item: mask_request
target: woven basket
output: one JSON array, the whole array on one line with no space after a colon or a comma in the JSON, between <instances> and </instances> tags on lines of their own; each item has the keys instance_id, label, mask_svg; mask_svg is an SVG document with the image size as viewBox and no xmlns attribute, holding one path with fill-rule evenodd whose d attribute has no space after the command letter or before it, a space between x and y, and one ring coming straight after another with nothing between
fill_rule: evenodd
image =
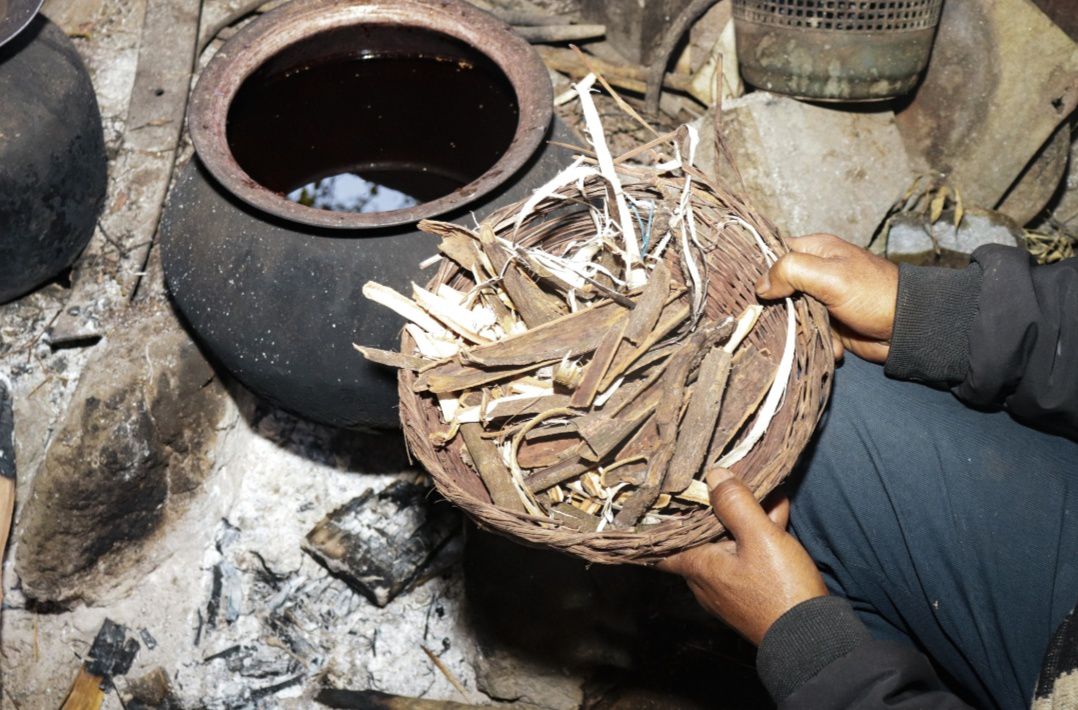
<instances>
[{"instance_id":1,"label":"woven basket","mask_svg":"<svg viewBox=\"0 0 1078 710\"><path fill-rule=\"evenodd\" d=\"M495 507L477 473L462 459L460 436L441 449L433 444L430 434L446 431L434 396L414 392L415 373L401 369L399 381L401 423L411 451L432 475L435 485L446 498L463 509L479 525L526 544L562 550L591 562L650 564L675 552L719 538L726 532L710 510L698 508L677 519L631 531L580 532L551 520ZM814 300L802 296L796 300L797 333L796 354L785 398L762 439L732 470L762 499L789 474L813 433L828 400L833 370L833 358L826 310ZM788 251L772 226L733 196L697 173L693 196L698 232L709 247L707 316L719 318L740 313L756 301L753 283L768 268L751 232L736 224L714 227L732 213L752 225L777 255ZM514 233L513 220L520 205L509 206L490 218L498 235L532 246L556 247L594 228L586 206L567 206L562 200L545 203ZM773 354L776 363L786 341L787 313L783 302L769 304L743 346ZM653 179L624 185L626 193L638 199L676 199L685 183ZM443 284L465 289L472 284L469 276L447 259L427 288ZM401 351L412 352L415 345L405 333Z\"/></svg>"}]
</instances>

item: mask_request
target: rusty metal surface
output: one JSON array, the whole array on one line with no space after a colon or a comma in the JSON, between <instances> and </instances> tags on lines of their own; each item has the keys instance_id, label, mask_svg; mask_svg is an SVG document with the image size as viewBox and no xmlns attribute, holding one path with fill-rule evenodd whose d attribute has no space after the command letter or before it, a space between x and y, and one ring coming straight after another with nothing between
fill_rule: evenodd
<instances>
[{"instance_id":1,"label":"rusty metal surface","mask_svg":"<svg viewBox=\"0 0 1078 710\"><path fill-rule=\"evenodd\" d=\"M897 113L897 122L915 170L943 172L968 203L988 208L996 207L1031 159L1078 104L1078 46L1027 0L998 0L994 2L947 2L944 6L932 58L923 81L912 101Z\"/></svg>"},{"instance_id":2,"label":"rusty metal surface","mask_svg":"<svg viewBox=\"0 0 1078 710\"><path fill-rule=\"evenodd\" d=\"M902 95L914 87L929 58L943 0L902 1L887 3L837 3L820 0L805 0L796 4L763 0L734 0L733 9L740 66L745 79L754 86L774 92L809 99L846 102L880 100Z\"/></svg>"},{"instance_id":3,"label":"rusty metal surface","mask_svg":"<svg viewBox=\"0 0 1078 710\"><path fill-rule=\"evenodd\" d=\"M296 0L260 17L227 41L203 73L192 97L188 127L200 159L218 181L243 201L266 212L301 224L342 229L351 229L408 224L462 207L495 189L528 161L546 134L552 115L553 93L547 71L535 51L500 20L459 0ZM226 133L229 106L246 77L287 47L332 30L365 25L404 26L439 33L462 41L493 60L515 89L520 119L513 140L498 162L477 179L449 195L405 210L368 214L329 211L303 206L263 187L244 172L232 155Z\"/></svg>"},{"instance_id":4,"label":"rusty metal surface","mask_svg":"<svg viewBox=\"0 0 1078 710\"><path fill-rule=\"evenodd\" d=\"M43 0L0 0L0 47L24 29L36 15L43 4Z\"/></svg>"},{"instance_id":5,"label":"rusty metal surface","mask_svg":"<svg viewBox=\"0 0 1078 710\"><path fill-rule=\"evenodd\" d=\"M935 29L924 29L900 33L852 33L771 26L743 20L734 16L742 75L747 82L759 88L796 97L837 101L879 100L905 94L914 87L929 58Z\"/></svg>"}]
</instances>

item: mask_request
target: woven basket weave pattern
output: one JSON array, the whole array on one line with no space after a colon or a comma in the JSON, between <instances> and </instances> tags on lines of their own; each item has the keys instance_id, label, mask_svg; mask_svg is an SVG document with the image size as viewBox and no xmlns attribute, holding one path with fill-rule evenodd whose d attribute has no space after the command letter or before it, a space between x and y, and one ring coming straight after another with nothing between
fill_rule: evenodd
<instances>
[{"instance_id":1,"label":"woven basket weave pattern","mask_svg":"<svg viewBox=\"0 0 1078 710\"><path fill-rule=\"evenodd\" d=\"M942 6L941 0L734 0L733 13L738 20L778 26L840 31L881 32L899 32L925 29L937 26Z\"/></svg>"},{"instance_id":2,"label":"woven basket weave pattern","mask_svg":"<svg viewBox=\"0 0 1078 710\"><path fill-rule=\"evenodd\" d=\"M411 451L431 474L437 489L481 526L528 544L561 550L592 562L649 564L677 551L719 538L725 531L710 510L698 509L676 519L632 531L583 532L555 524L551 520L494 507L477 473L463 460L459 436L444 448L436 448L429 434L447 430L434 396L414 393L415 373L402 369L399 381L402 425ZM829 396L833 365L827 314L820 304L806 297L796 300L797 332L796 356L784 402L755 448L732 469L762 499L788 474L811 437ZM752 236L743 228L732 223L715 234L701 234L703 241L713 246L707 254L708 282L707 316L718 318L741 313L747 305L755 303L754 282L768 267ZM592 219L585 208L567 208L559 201L527 219L519 233L522 243L553 248L589 228ZM731 210L753 225L776 254L788 251L769 224L720 189L710 188L704 197L693 198L697 215L711 215L713 225ZM777 363L786 340L787 316L784 303L769 304L743 346L766 352ZM428 287L433 289L442 282L465 290L473 284L456 265L446 259ZM499 235L510 239L518 205L506 208L493 217ZM653 184L626 184L626 192L640 200L661 198ZM411 353L414 345L405 333L402 351ZM682 183L670 183L668 195L680 190Z\"/></svg>"}]
</instances>

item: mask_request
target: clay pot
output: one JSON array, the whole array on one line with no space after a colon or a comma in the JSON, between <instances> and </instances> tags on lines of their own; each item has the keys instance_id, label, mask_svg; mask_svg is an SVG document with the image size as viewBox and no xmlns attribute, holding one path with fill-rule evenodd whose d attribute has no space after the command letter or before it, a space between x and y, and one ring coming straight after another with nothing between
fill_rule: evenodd
<instances>
[{"instance_id":1,"label":"clay pot","mask_svg":"<svg viewBox=\"0 0 1078 710\"><path fill-rule=\"evenodd\" d=\"M58 275L73 262L91 238L105 195L107 184L107 162L100 114L91 80L73 44L61 30L40 15L0 49L0 304L22 295Z\"/></svg>"},{"instance_id":2,"label":"clay pot","mask_svg":"<svg viewBox=\"0 0 1078 710\"><path fill-rule=\"evenodd\" d=\"M362 297L362 285L371 279L405 292L430 278L418 265L437 250L437 240L416 230L418 219L471 220L527 195L572 160L568 151L548 145L547 139L575 143L565 127L551 121L552 92L547 72L533 50L501 22L462 2L405 0L307 0L288 4L254 21L226 43L203 74L193 96L189 127L199 156L182 170L162 221L162 256L169 287L178 307L209 352L242 383L268 401L301 416L334 426L398 427L395 373L367 362L353 349L353 342L392 350L399 346L400 317ZM453 105L457 90L443 86L382 86L374 98L399 95L401 102L430 94L431 102L405 113L393 125L403 137L363 123L362 110L345 87L323 91L289 89L285 78L363 57L411 57L415 54L486 72L506 87L517 110L505 129L505 115L490 115L490 105ZM429 189L426 198L391 211L359 212L318 209L285 196L294 187L340 172L350 150L374 134L387 149L388 168L430 159L430 174L457 176L457 189ZM430 146L451 135L453 144L467 143L466 160L443 161ZM488 144L499 134L505 145L490 153ZM308 112L289 112L296 102L310 102ZM356 131L342 133L341 122L355 121ZM479 129L475 134L460 131L471 124ZM413 127L409 115L424 117ZM438 82L455 82L451 73Z\"/></svg>"}]
</instances>

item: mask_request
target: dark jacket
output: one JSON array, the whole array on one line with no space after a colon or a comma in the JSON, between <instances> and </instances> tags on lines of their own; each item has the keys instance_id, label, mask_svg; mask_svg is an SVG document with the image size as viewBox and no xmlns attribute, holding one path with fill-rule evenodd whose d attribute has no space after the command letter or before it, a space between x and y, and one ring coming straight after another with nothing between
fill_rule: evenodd
<instances>
[{"instance_id":1,"label":"dark jacket","mask_svg":"<svg viewBox=\"0 0 1078 710\"><path fill-rule=\"evenodd\" d=\"M974 252L971 265L963 270L902 266L900 277L894 331L886 371L889 376L951 387L956 396L974 407L1004 407L1015 419L1078 440L1078 258L1047 266L1036 266L1027 252L1014 248L987 245ZM786 613L769 631L761 645L757 661L760 676L780 708L838 709L843 708L958 708L967 706L946 690L926 658L911 646L874 640L844 599L826 596L803 603ZM1078 636L1078 623L1073 612L1061 625L1050 643L1036 697L1052 696L1055 679L1078 669L1074 641Z\"/></svg>"}]
</instances>

